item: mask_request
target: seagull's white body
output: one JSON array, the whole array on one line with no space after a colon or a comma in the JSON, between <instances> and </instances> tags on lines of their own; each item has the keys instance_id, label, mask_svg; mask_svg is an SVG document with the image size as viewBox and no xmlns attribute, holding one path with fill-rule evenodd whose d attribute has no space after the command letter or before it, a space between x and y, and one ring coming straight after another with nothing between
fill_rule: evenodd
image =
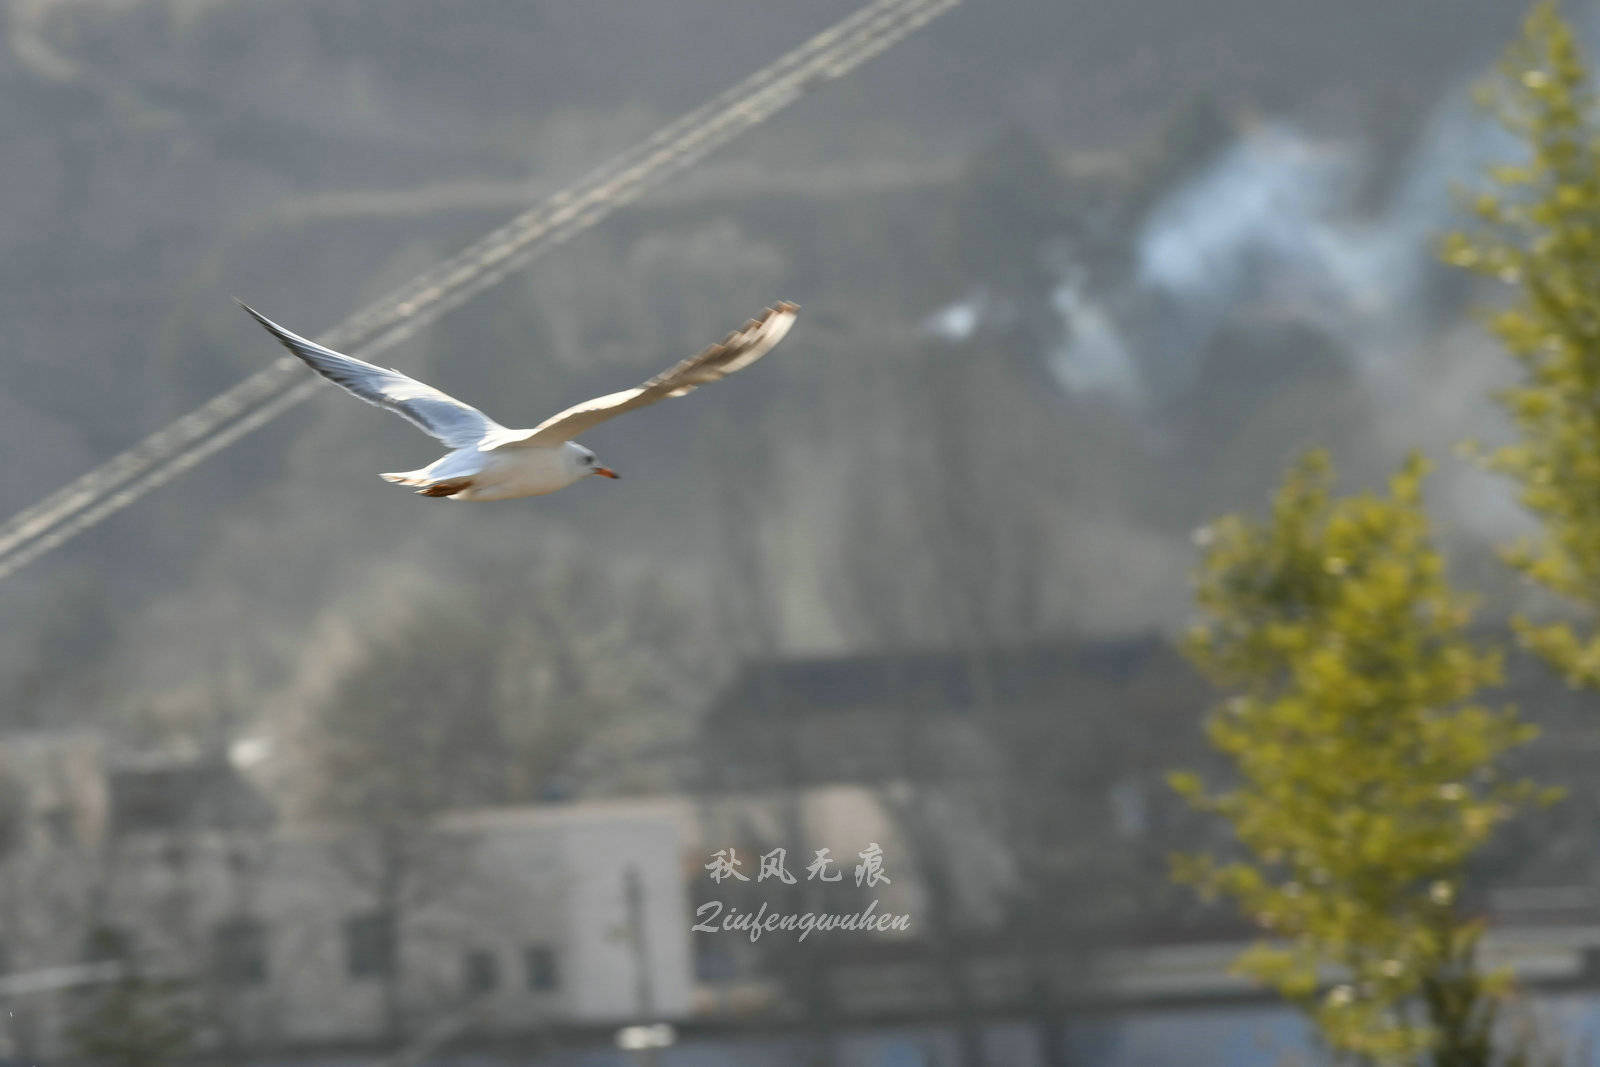
<instances>
[{"instance_id":1,"label":"seagull's white body","mask_svg":"<svg viewBox=\"0 0 1600 1067\"><path fill-rule=\"evenodd\" d=\"M469 501L490 501L545 494L564 488L596 472L583 464L581 455L569 452L569 443L564 442L553 447L493 448L486 451L476 447L459 449L446 454L427 467L412 472L386 473L379 476L393 483L427 488L467 481L464 487L447 496L451 499Z\"/></svg>"},{"instance_id":2,"label":"seagull's white body","mask_svg":"<svg viewBox=\"0 0 1600 1067\"><path fill-rule=\"evenodd\" d=\"M425 469L380 475L387 481L415 487L423 495L467 501L490 501L551 493L594 474L615 478L616 474L598 463L594 454L571 439L589 427L621 414L671 396L679 396L753 363L779 342L791 327L799 306L782 301L722 340L635 388L599 397L564 410L532 429L512 429L499 425L481 412L409 376L334 351L286 330L241 302L241 306L311 368L359 398L397 413L452 449Z\"/></svg>"}]
</instances>

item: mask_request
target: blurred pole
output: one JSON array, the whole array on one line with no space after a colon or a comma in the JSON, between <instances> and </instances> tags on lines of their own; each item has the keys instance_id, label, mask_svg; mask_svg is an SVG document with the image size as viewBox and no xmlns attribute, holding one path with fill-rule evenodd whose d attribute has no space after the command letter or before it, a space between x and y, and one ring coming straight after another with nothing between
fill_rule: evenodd
<instances>
[{"instance_id":1,"label":"blurred pole","mask_svg":"<svg viewBox=\"0 0 1600 1067\"><path fill-rule=\"evenodd\" d=\"M624 874L624 887L628 917L628 935L634 958L635 972L635 1015L645 1021L655 1014L655 999L644 920L644 890L642 876L636 866L630 866Z\"/></svg>"},{"instance_id":2,"label":"blurred pole","mask_svg":"<svg viewBox=\"0 0 1600 1067\"><path fill-rule=\"evenodd\" d=\"M644 888L642 876L637 866L630 865L624 873L624 890L627 913L627 929L634 962L635 980L635 1015L642 1023L649 1024L655 1012L655 993L651 971L644 915ZM658 1059L655 1047L644 1047L636 1050L636 1062L643 1067L655 1067Z\"/></svg>"}]
</instances>

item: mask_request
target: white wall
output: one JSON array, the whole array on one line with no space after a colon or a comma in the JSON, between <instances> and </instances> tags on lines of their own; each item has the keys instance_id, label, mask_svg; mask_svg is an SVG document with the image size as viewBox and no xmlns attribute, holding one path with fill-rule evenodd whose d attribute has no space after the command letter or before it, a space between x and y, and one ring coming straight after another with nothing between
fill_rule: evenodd
<instances>
[{"instance_id":1,"label":"white wall","mask_svg":"<svg viewBox=\"0 0 1600 1067\"><path fill-rule=\"evenodd\" d=\"M680 1018L691 1009L692 969L678 817L643 804L607 804L489 810L448 818L419 852L401 919L402 996L409 1028L424 1029L458 1015L480 1032L526 1033L546 1022L601 1022L636 1018L639 952L630 936L624 872L635 868L642 882L642 953L647 962L654 1018ZM205 972L215 924L233 915L246 914L268 924L268 979L263 985L213 991L243 1038L299 1042L358 1041L382 1034L383 981L347 974L345 921L375 906L378 881L368 838L320 828L256 839L218 834L140 840L119 851L111 914L138 937L162 969ZM558 985L548 992L529 988L525 954L535 944L555 950ZM495 990L469 997L464 971L467 951L489 952L499 976ZM182 864L171 862L175 843L184 850Z\"/></svg>"}]
</instances>

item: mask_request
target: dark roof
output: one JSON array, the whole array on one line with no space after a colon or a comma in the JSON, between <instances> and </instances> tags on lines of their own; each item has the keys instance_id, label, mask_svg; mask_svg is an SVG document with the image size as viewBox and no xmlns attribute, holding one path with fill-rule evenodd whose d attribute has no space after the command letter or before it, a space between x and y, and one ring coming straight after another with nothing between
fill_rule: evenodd
<instances>
[{"instance_id":1,"label":"dark roof","mask_svg":"<svg viewBox=\"0 0 1600 1067\"><path fill-rule=\"evenodd\" d=\"M131 833L207 829L241 829L264 826L274 820L271 804L224 758L203 758L143 759L136 762L124 762L109 768L108 781L112 831L117 836Z\"/></svg>"},{"instance_id":2,"label":"dark roof","mask_svg":"<svg viewBox=\"0 0 1600 1067\"><path fill-rule=\"evenodd\" d=\"M979 705L980 686L998 703L1011 704L1056 696L1078 684L1091 681L1104 685L1124 686L1153 668L1163 656L1177 658L1171 644L1155 632L1126 638L1056 642L968 652L930 651L893 652L761 661L746 664L712 705L710 719L725 722L770 714L790 715L908 704L930 714L962 713Z\"/></svg>"}]
</instances>

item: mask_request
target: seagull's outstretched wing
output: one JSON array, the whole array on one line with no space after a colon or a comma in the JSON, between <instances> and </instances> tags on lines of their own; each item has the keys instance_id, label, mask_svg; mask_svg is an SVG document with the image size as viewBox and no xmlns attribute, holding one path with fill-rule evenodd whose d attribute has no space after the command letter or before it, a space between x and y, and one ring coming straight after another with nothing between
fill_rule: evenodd
<instances>
[{"instance_id":1,"label":"seagull's outstretched wing","mask_svg":"<svg viewBox=\"0 0 1600 1067\"><path fill-rule=\"evenodd\" d=\"M481 412L436 389L395 370L383 368L334 351L288 331L239 301L241 307L277 338L281 343L318 373L363 400L399 414L452 450L471 446L492 432L505 430Z\"/></svg>"},{"instance_id":2,"label":"seagull's outstretched wing","mask_svg":"<svg viewBox=\"0 0 1600 1067\"><path fill-rule=\"evenodd\" d=\"M652 404L664 398L683 395L704 384L718 380L755 362L782 340L794 322L799 306L788 302L780 302L715 344L681 362L635 388L595 398L571 407L544 421L527 436L507 442L504 447L550 446L573 438L595 425L626 412Z\"/></svg>"}]
</instances>

